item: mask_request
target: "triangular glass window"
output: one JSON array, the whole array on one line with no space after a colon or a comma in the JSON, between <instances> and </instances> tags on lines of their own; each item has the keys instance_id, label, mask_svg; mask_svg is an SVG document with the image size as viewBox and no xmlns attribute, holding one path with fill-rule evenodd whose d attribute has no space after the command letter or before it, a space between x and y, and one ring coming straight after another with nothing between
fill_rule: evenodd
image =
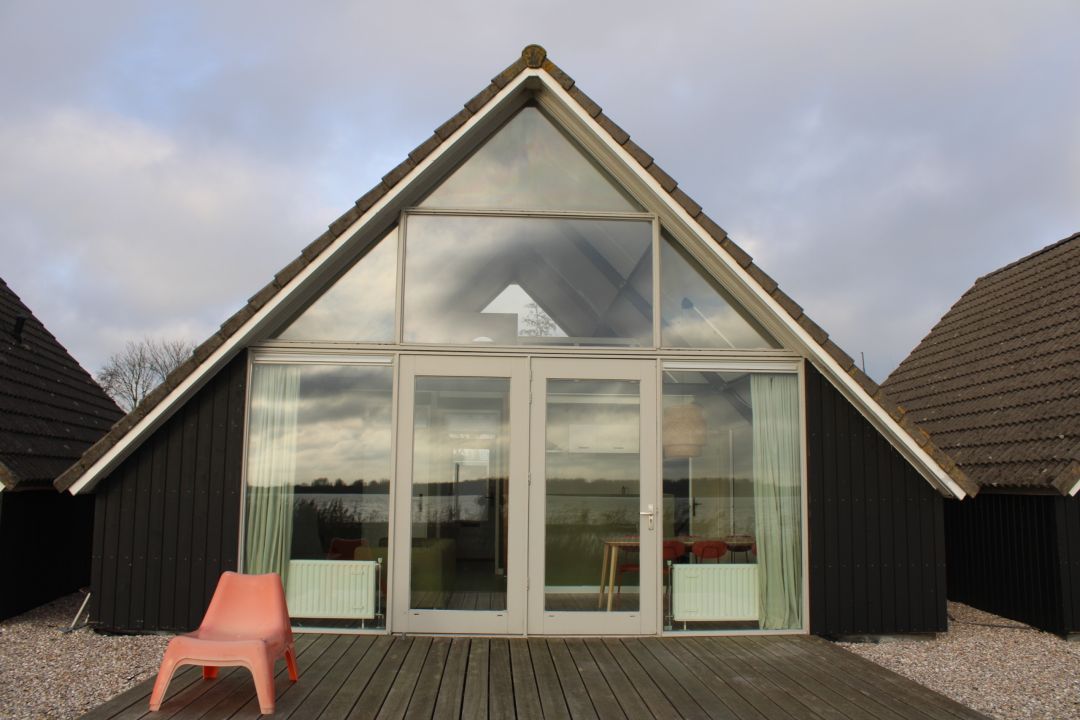
<instances>
[{"instance_id":1,"label":"triangular glass window","mask_svg":"<svg viewBox=\"0 0 1080 720\"><path fill-rule=\"evenodd\" d=\"M420 205L426 208L625 212L641 211L634 201L536 107L524 107L443 181Z\"/></svg>"},{"instance_id":2,"label":"triangular glass window","mask_svg":"<svg viewBox=\"0 0 1080 720\"><path fill-rule=\"evenodd\" d=\"M723 348L756 349L776 348L781 347L725 289L720 286L702 267L671 239L665 236L661 243L661 340L663 346L678 348Z\"/></svg>"},{"instance_id":3,"label":"triangular glass window","mask_svg":"<svg viewBox=\"0 0 1080 720\"><path fill-rule=\"evenodd\" d=\"M567 337L566 333L536 301L519 285L515 283L509 285L482 310L482 314L511 315L516 318L517 334L518 338L542 338Z\"/></svg>"},{"instance_id":4,"label":"triangular glass window","mask_svg":"<svg viewBox=\"0 0 1080 720\"><path fill-rule=\"evenodd\" d=\"M397 268L397 231L395 227L307 307L277 335L278 339L300 341L377 342L391 342L394 338L394 328Z\"/></svg>"}]
</instances>

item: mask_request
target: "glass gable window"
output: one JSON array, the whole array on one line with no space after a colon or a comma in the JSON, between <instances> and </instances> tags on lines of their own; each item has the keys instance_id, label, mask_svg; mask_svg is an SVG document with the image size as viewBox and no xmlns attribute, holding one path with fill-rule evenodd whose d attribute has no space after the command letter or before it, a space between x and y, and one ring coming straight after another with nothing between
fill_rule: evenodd
<instances>
[{"instance_id":1,"label":"glass gable window","mask_svg":"<svg viewBox=\"0 0 1080 720\"><path fill-rule=\"evenodd\" d=\"M397 232L395 227L292 321L277 336L281 340L339 342L349 341L388 342L395 340L395 319L397 241Z\"/></svg>"},{"instance_id":2,"label":"glass gable window","mask_svg":"<svg viewBox=\"0 0 1080 720\"><path fill-rule=\"evenodd\" d=\"M750 316L728 292L723 288L692 258L671 239L665 235L661 240L660 267L662 346L677 348L714 348L757 349L776 348L780 345L758 324Z\"/></svg>"},{"instance_id":3,"label":"glass gable window","mask_svg":"<svg viewBox=\"0 0 1080 720\"><path fill-rule=\"evenodd\" d=\"M521 344L642 346L652 345L652 226L651 221L413 215L408 218L405 256L404 335L405 342L510 345Z\"/></svg>"},{"instance_id":4,"label":"glass gable window","mask_svg":"<svg viewBox=\"0 0 1080 720\"><path fill-rule=\"evenodd\" d=\"M624 212L640 211L639 207L590 159L536 107L525 107L488 140L421 203L424 208Z\"/></svg>"},{"instance_id":5,"label":"glass gable window","mask_svg":"<svg viewBox=\"0 0 1080 720\"><path fill-rule=\"evenodd\" d=\"M662 431L664 536L663 566L666 628L680 630L763 629L801 629L803 595L801 460L798 377L794 374L697 371L664 371Z\"/></svg>"},{"instance_id":6,"label":"glass gable window","mask_svg":"<svg viewBox=\"0 0 1080 720\"><path fill-rule=\"evenodd\" d=\"M293 622L298 626L383 628L385 624L391 449L392 367L386 366L257 363L252 367L247 474L244 573L276 572L282 577Z\"/></svg>"}]
</instances>

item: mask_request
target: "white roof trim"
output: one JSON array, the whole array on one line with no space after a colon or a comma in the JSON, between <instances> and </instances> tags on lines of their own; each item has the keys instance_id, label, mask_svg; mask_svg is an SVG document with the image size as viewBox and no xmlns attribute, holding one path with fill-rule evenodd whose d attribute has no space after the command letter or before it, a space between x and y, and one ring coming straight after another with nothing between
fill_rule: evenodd
<instances>
[{"instance_id":1,"label":"white roof trim","mask_svg":"<svg viewBox=\"0 0 1080 720\"><path fill-rule=\"evenodd\" d=\"M732 257L722 250L705 229L698 224L623 147L618 144L568 93L545 72L528 68L502 88L481 110L469 119L334 240L332 244L282 288L193 372L175 388L70 486L69 493L78 494L116 467L128 455L129 449L147 436L170 415L175 405L194 393L206 377L220 368L248 341L268 316L314 273L333 258L356 232L394 200L418 177L532 77L594 134L597 139L650 189L654 197L687 227L693 230L716 257L745 288L759 300L802 345L803 349L870 422L875 425L930 483L959 499L967 495L930 456L863 389ZM1079 484L1072 492L1080 490Z\"/></svg>"},{"instance_id":2,"label":"white roof trim","mask_svg":"<svg viewBox=\"0 0 1080 720\"><path fill-rule=\"evenodd\" d=\"M1079 491L1080 493L1080 481L1079 479L1075 485L1068 491L1068 496L1076 496Z\"/></svg>"}]
</instances>

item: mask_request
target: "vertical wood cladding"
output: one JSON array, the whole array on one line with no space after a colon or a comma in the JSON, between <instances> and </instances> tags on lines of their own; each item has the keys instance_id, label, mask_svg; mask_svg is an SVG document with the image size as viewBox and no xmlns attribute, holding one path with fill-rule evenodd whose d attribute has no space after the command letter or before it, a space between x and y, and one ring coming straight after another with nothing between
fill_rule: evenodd
<instances>
[{"instance_id":1,"label":"vertical wood cladding","mask_svg":"<svg viewBox=\"0 0 1080 720\"><path fill-rule=\"evenodd\" d=\"M809 362L806 367L806 394L808 467L810 632L822 636L938 632L947 630L943 498Z\"/></svg>"},{"instance_id":2,"label":"vertical wood cladding","mask_svg":"<svg viewBox=\"0 0 1080 720\"><path fill-rule=\"evenodd\" d=\"M58 493L50 487L42 490L6 491L0 493L0 547L8 549L0 555L0 620L21 613L85 586L89 583L91 556L90 538L92 534L94 506L92 497Z\"/></svg>"},{"instance_id":3,"label":"vertical wood cladding","mask_svg":"<svg viewBox=\"0 0 1080 720\"><path fill-rule=\"evenodd\" d=\"M246 379L246 354L241 353L191 398L109 476L97 485L93 546L91 620L99 629L134 632L159 630L186 631L198 626L221 571L237 569Z\"/></svg>"},{"instance_id":4,"label":"vertical wood cladding","mask_svg":"<svg viewBox=\"0 0 1080 720\"><path fill-rule=\"evenodd\" d=\"M985 491L972 499L950 505L946 515L949 595L951 599L1052 632L1063 634L1080 630L1080 500L1053 495L998 494Z\"/></svg>"}]
</instances>

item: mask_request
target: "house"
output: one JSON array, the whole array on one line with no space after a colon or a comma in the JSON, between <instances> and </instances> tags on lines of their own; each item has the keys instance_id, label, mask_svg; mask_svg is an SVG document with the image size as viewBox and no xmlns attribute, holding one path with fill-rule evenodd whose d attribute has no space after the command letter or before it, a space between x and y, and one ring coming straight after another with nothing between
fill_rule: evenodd
<instances>
[{"instance_id":1,"label":"house","mask_svg":"<svg viewBox=\"0 0 1080 720\"><path fill-rule=\"evenodd\" d=\"M122 416L120 409L0 278L0 548L0 619L16 615L89 584L94 498L58 493L51 483Z\"/></svg>"},{"instance_id":2,"label":"house","mask_svg":"<svg viewBox=\"0 0 1080 720\"><path fill-rule=\"evenodd\" d=\"M607 114L535 45L521 55L259 291L154 392L56 481L62 491L96 495L92 620L103 631L185 630L197 624L221 571L281 572L298 629L421 633L645 635L669 632L778 632L835 635L937 632L946 629L943 505L974 490L964 474Z\"/></svg>"},{"instance_id":3,"label":"house","mask_svg":"<svg viewBox=\"0 0 1080 720\"><path fill-rule=\"evenodd\" d=\"M889 377L884 387L947 452L980 490L962 503L949 503L945 511L949 598L1062 635L1080 633L1080 445L1080 232L978 279Z\"/></svg>"}]
</instances>

